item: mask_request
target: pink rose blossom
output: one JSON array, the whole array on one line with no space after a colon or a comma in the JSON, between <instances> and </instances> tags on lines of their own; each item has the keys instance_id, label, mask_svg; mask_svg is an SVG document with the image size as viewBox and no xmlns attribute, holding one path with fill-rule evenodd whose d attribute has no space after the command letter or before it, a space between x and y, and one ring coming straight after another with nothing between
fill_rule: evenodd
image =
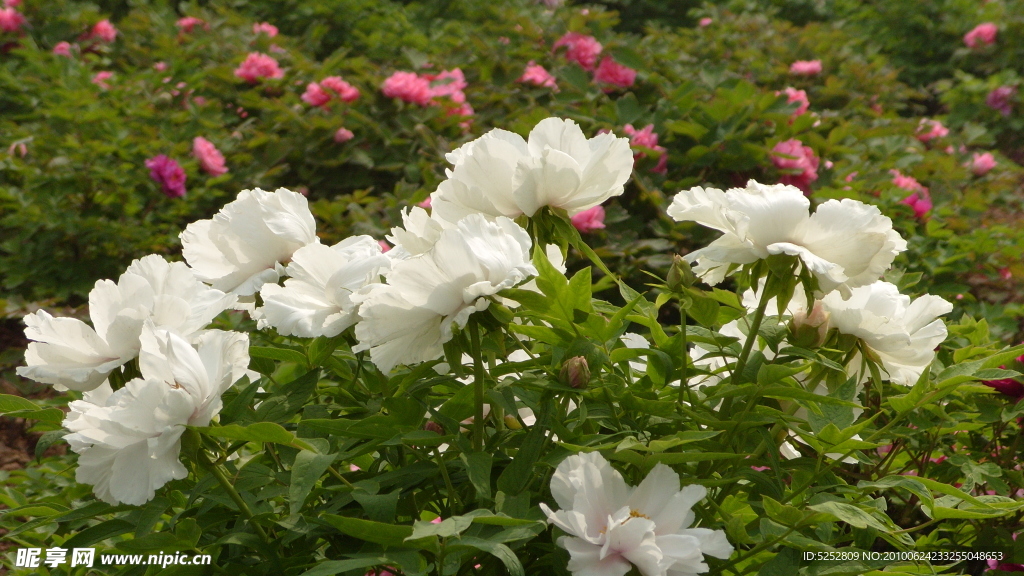
<instances>
[{"instance_id":1,"label":"pink rose blossom","mask_svg":"<svg viewBox=\"0 0 1024 576\"><path fill-rule=\"evenodd\" d=\"M312 106L325 107L331 99L331 95L322 88L320 84L313 82L308 84L304 93L301 97L302 100Z\"/></svg>"},{"instance_id":2,"label":"pink rose blossom","mask_svg":"<svg viewBox=\"0 0 1024 576\"><path fill-rule=\"evenodd\" d=\"M557 90L557 86L556 79L542 66L537 64L531 60L527 65L523 74L517 81L550 88Z\"/></svg>"},{"instance_id":3,"label":"pink rose blossom","mask_svg":"<svg viewBox=\"0 0 1024 576\"><path fill-rule=\"evenodd\" d=\"M63 41L55 45L52 51L53 54L66 57L72 57L71 46L70 42Z\"/></svg>"},{"instance_id":4,"label":"pink rose blossom","mask_svg":"<svg viewBox=\"0 0 1024 576\"><path fill-rule=\"evenodd\" d=\"M354 137L354 133L350 130L344 127L340 127L335 133L333 138L336 143L343 143L350 140Z\"/></svg>"},{"instance_id":5,"label":"pink rose blossom","mask_svg":"<svg viewBox=\"0 0 1024 576\"><path fill-rule=\"evenodd\" d=\"M603 207L599 205L578 213L571 217L571 222L574 227L582 233L586 233L605 228L604 220L605 216L605 211Z\"/></svg>"},{"instance_id":6,"label":"pink rose blossom","mask_svg":"<svg viewBox=\"0 0 1024 576\"><path fill-rule=\"evenodd\" d=\"M602 46L594 37L574 32L568 32L555 42L554 49L557 49L562 46L566 46L567 48L565 55L569 61L575 62L588 71L594 69L598 56L602 50Z\"/></svg>"},{"instance_id":7,"label":"pink rose blossom","mask_svg":"<svg viewBox=\"0 0 1024 576\"><path fill-rule=\"evenodd\" d=\"M914 192L927 191L927 189L914 178L909 176L903 175L899 170L893 169L889 171L893 176L892 182L898 187Z\"/></svg>"},{"instance_id":8,"label":"pink rose blossom","mask_svg":"<svg viewBox=\"0 0 1024 576\"><path fill-rule=\"evenodd\" d=\"M266 22L261 23L255 23L253 26L253 32L256 36L262 33L267 34L267 35L272 38L278 35L278 28L275 26Z\"/></svg>"},{"instance_id":9,"label":"pink rose blossom","mask_svg":"<svg viewBox=\"0 0 1024 576\"><path fill-rule=\"evenodd\" d=\"M657 164L651 171L656 173L665 174L667 171L667 165L668 157L666 148L658 144L659 139L658 134L654 132L654 125L650 124L640 130L636 130L630 123L623 127L623 131L630 137L630 145L643 147L660 152L662 153ZM637 152L633 154L635 160L646 157L646 153L642 152Z\"/></svg>"},{"instance_id":10,"label":"pink rose blossom","mask_svg":"<svg viewBox=\"0 0 1024 576\"><path fill-rule=\"evenodd\" d=\"M382 250L382 252L387 252L391 250L393 248L384 240L379 240L378 243Z\"/></svg>"},{"instance_id":11,"label":"pink rose blossom","mask_svg":"<svg viewBox=\"0 0 1024 576\"><path fill-rule=\"evenodd\" d=\"M933 139L945 137L950 132L939 120L931 120L922 118L917 129L917 139L923 142L927 142Z\"/></svg>"},{"instance_id":12,"label":"pink rose blossom","mask_svg":"<svg viewBox=\"0 0 1024 576\"><path fill-rule=\"evenodd\" d=\"M795 186L803 191L807 196L811 193L810 184L818 179L817 170L819 166L819 160L811 148L803 145L802 141L795 139L791 139L776 144L772 151L772 161L776 167L782 171L786 171L779 179L780 183Z\"/></svg>"},{"instance_id":13,"label":"pink rose blossom","mask_svg":"<svg viewBox=\"0 0 1024 576\"><path fill-rule=\"evenodd\" d=\"M109 20L105 19L93 25L90 36L98 39L106 43L110 43L114 42L118 33L117 29L112 24Z\"/></svg>"},{"instance_id":14,"label":"pink rose blossom","mask_svg":"<svg viewBox=\"0 0 1024 576\"><path fill-rule=\"evenodd\" d=\"M413 72L396 72L385 80L382 86L382 93L389 98L398 98L406 102L413 103L423 106L430 104L433 95L429 79L422 78Z\"/></svg>"},{"instance_id":15,"label":"pink rose blossom","mask_svg":"<svg viewBox=\"0 0 1024 576\"><path fill-rule=\"evenodd\" d=\"M214 144L202 137L196 137L193 141L193 154L199 161L202 170L214 177L222 175L229 171L225 165L225 161L224 157Z\"/></svg>"},{"instance_id":16,"label":"pink rose blossom","mask_svg":"<svg viewBox=\"0 0 1024 576\"><path fill-rule=\"evenodd\" d=\"M600 84L609 84L623 88L627 88L633 85L635 81L637 73L635 70L615 62L610 56L605 56L601 61L594 74L594 81Z\"/></svg>"},{"instance_id":17,"label":"pink rose blossom","mask_svg":"<svg viewBox=\"0 0 1024 576\"><path fill-rule=\"evenodd\" d=\"M167 70L168 66L165 62L161 61L160 62L156 62L153 66L154 69L161 72Z\"/></svg>"},{"instance_id":18,"label":"pink rose blossom","mask_svg":"<svg viewBox=\"0 0 1024 576\"><path fill-rule=\"evenodd\" d=\"M790 69L790 74L797 75L812 76L821 73L822 69L822 65L820 60L813 60L811 61L797 61L791 64Z\"/></svg>"},{"instance_id":19,"label":"pink rose blossom","mask_svg":"<svg viewBox=\"0 0 1024 576\"><path fill-rule=\"evenodd\" d=\"M93 76L91 82L94 84L105 90L109 89L110 85L105 81L113 77L113 72L107 71L102 71Z\"/></svg>"},{"instance_id":20,"label":"pink rose blossom","mask_svg":"<svg viewBox=\"0 0 1024 576\"><path fill-rule=\"evenodd\" d=\"M796 89L791 87L788 87L780 92L776 92L776 95L786 94L789 103L799 103L798 108L790 115L793 117L799 116L805 113L809 107L809 100L805 91Z\"/></svg>"},{"instance_id":21,"label":"pink rose blossom","mask_svg":"<svg viewBox=\"0 0 1024 576\"><path fill-rule=\"evenodd\" d=\"M187 177L183 169L172 159L164 155L160 155L145 161L145 166L150 169L150 177L156 182L161 185L163 193L170 198L182 197L186 194L185 183Z\"/></svg>"},{"instance_id":22,"label":"pink rose blossom","mask_svg":"<svg viewBox=\"0 0 1024 576\"><path fill-rule=\"evenodd\" d=\"M713 23L713 19L709 17L705 17L700 19L698 23L700 27L706 27L712 24Z\"/></svg>"},{"instance_id":23,"label":"pink rose blossom","mask_svg":"<svg viewBox=\"0 0 1024 576\"><path fill-rule=\"evenodd\" d=\"M182 31L186 33L192 33L196 26L201 26L204 30L209 30L209 25L203 20L199 18L190 16L188 17L183 17L176 22L176 26Z\"/></svg>"},{"instance_id":24,"label":"pink rose blossom","mask_svg":"<svg viewBox=\"0 0 1024 576\"><path fill-rule=\"evenodd\" d=\"M7 32L16 32L25 24L26 20L24 16L11 7L0 9L0 30Z\"/></svg>"},{"instance_id":25,"label":"pink rose blossom","mask_svg":"<svg viewBox=\"0 0 1024 576\"><path fill-rule=\"evenodd\" d=\"M977 26L966 34L963 38L965 44L972 49L984 45L990 45L995 42L998 29L994 23L982 23Z\"/></svg>"},{"instance_id":26,"label":"pink rose blossom","mask_svg":"<svg viewBox=\"0 0 1024 576\"><path fill-rule=\"evenodd\" d=\"M975 153L970 161L964 166L968 166L975 175L981 176L987 173L998 164L991 153L985 152L987 153Z\"/></svg>"},{"instance_id":27,"label":"pink rose blossom","mask_svg":"<svg viewBox=\"0 0 1024 576\"><path fill-rule=\"evenodd\" d=\"M998 111L1004 116L1010 116L1012 112L1012 100L1017 92L1017 88L1013 86L1001 86L988 94L986 98L986 103L989 107Z\"/></svg>"},{"instance_id":28,"label":"pink rose blossom","mask_svg":"<svg viewBox=\"0 0 1024 576\"><path fill-rule=\"evenodd\" d=\"M468 85L460 68L456 68L450 71L446 70L436 75L425 75L424 78L430 82L431 98L448 96L454 103L461 104L465 102L465 96L463 91Z\"/></svg>"},{"instance_id":29,"label":"pink rose blossom","mask_svg":"<svg viewBox=\"0 0 1024 576\"><path fill-rule=\"evenodd\" d=\"M343 102L350 103L359 98L360 94L359 90L338 76L329 76L320 81L320 85L336 93Z\"/></svg>"},{"instance_id":30,"label":"pink rose blossom","mask_svg":"<svg viewBox=\"0 0 1024 576\"><path fill-rule=\"evenodd\" d=\"M902 200L901 203L910 206L914 212L915 216L920 219L926 219L933 206L930 196L926 188L922 191L912 193Z\"/></svg>"},{"instance_id":31,"label":"pink rose blossom","mask_svg":"<svg viewBox=\"0 0 1024 576\"><path fill-rule=\"evenodd\" d=\"M257 52L251 52L243 62L234 72L235 76L251 84L255 84L262 78L278 79L284 76L283 72L275 59L267 55Z\"/></svg>"}]
</instances>

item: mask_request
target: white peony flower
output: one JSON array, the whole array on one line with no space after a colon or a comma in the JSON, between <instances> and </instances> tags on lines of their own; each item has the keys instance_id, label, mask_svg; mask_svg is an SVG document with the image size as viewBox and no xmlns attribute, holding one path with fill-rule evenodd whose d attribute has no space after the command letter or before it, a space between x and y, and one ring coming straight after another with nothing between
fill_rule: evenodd
<instances>
[{"instance_id":1,"label":"white peony flower","mask_svg":"<svg viewBox=\"0 0 1024 576\"><path fill-rule=\"evenodd\" d=\"M632 171L633 157L628 140L608 133L587 139L575 121L549 118L538 123L531 132L527 141L513 132L495 129L445 156L454 166L431 197L433 216L455 223L469 214L480 213L492 218L502 216L513 218L523 214L531 217L544 206L562 208L572 215L598 205L611 197L620 195Z\"/></svg>"},{"instance_id":2,"label":"white peony flower","mask_svg":"<svg viewBox=\"0 0 1024 576\"><path fill-rule=\"evenodd\" d=\"M282 188L272 193L258 189L241 191L236 199L224 206L212 219L193 222L180 234L184 258L199 279L220 290L243 296L251 296L265 283L275 283L282 272L280 263L288 260L297 249L319 241L315 234L315 222L304 195Z\"/></svg>"},{"instance_id":3,"label":"white peony flower","mask_svg":"<svg viewBox=\"0 0 1024 576\"><path fill-rule=\"evenodd\" d=\"M221 394L244 375L249 375L248 336L240 333L211 330L200 335L194 347L173 332L154 328L151 323L146 323L141 336L140 368L144 377L132 380L115 393L106 383L85 395L83 400L72 402L63 425L71 433L64 437L79 456L76 480L81 483L93 485L96 496L111 504L122 503L140 505L152 499L156 490L171 480L184 478L187 472L179 460L180 438L187 425L206 426L222 407Z\"/></svg>"},{"instance_id":4,"label":"white peony flower","mask_svg":"<svg viewBox=\"0 0 1024 576\"><path fill-rule=\"evenodd\" d=\"M891 220L873 206L849 199L825 201L810 215L809 201L798 188L786 185L764 185L751 180L745 189L731 189L726 192L717 189L696 187L676 194L667 214L677 221L692 221L725 233L706 247L685 255L686 261L698 264L693 270L709 284L717 284L728 274L731 265L749 264L775 254L796 255L818 280L822 294L838 289L847 298L851 288L871 284L888 269L896 255L906 249L906 243L892 227Z\"/></svg>"},{"instance_id":5,"label":"white peony flower","mask_svg":"<svg viewBox=\"0 0 1024 576\"><path fill-rule=\"evenodd\" d=\"M821 301L824 309L829 315L829 325L842 333L857 336L881 360L882 366L892 382L905 385L913 385L934 360L935 348L945 340L947 333L946 325L938 317L953 310L952 304L938 296L924 295L912 301L909 296L900 294L896 286L887 282L879 281L869 285L854 289L851 298L844 300L832 294L826 295ZM852 364L859 367L860 359L854 359Z\"/></svg>"},{"instance_id":6,"label":"white peony flower","mask_svg":"<svg viewBox=\"0 0 1024 576\"><path fill-rule=\"evenodd\" d=\"M570 456L560 463L551 481L551 493L561 510L554 511L542 502L541 507L550 522L569 534L558 539L558 544L570 552L568 568L576 576L624 576L634 564L643 576L687 576L705 572L710 569L703 559L705 555L726 559L734 552L723 531L689 527L695 518L691 507L707 495L704 486L691 485L680 490L680 476L667 466L658 463L640 485L634 488L627 485L620 474L597 452Z\"/></svg>"},{"instance_id":7,"label":"white peony flower","mask_svg":"<svg viewBox=\"0 0 1024 576\"><path fill-rule=\"evenodd\" d=\"M378 282L381 273L389 267L391 260L383 254L380 244L368 235L349 237L331 248L316 242L303 247L295 252L286 270L289 277L282 285L267 283L259 290L265 305L255 311L259 329L272 326L281 334L301 337L336 336L357 321L357 306L352 300L352 295L366 285Z\"/></svg>"},{"instance_id":8,"label":"white peony flower","mask_svg":"<svg viewBox=\"0 0 1024 576\"><path fill-rule=\"evenodd\" d=\"M426 252L436 243L444 229L452 227L451 223L438 217L434 214L429 214L421 207L405 208L402 213L403 227L392 227L392 235L385 237L395 247L386 254L393 260L403 259Z\"/></svg>"},{"instance_id":9,"label":"white peony flower","mask_svg":"<svg viewBox=\"0 0 1024 576\"><path fill-rule=\"evenodd\" d=\"M26 335L31 341L26 352L26 366L16 369L19 375L63 389L84 391L94 389L104 381L110 372L137 356L140 349L140 336L144 321L151 321L155 326L172 330L189 339L210 323L212 319L235 302L234 296L200 283L184 263L169 263L158 255L150 255L133 262L115 283L109 280L98 281L89 296L89 312L93 327L73 318L55 318L43 310L25 316Z\"/></svg>"},{"instance_id":10,"label":"white peony flower","mask_svg":"<svg viewBox=\"0 0 1024 576\"><path fill-rule=\"evenodd\" d=\"M427 252L394 262L386 284L371 284L352 298L359 306L359 320L354 331L359 342L354 351L369 350L373 363L386 373L398 364L428 361L442 356L444 343L451 339L453 324L464 328L472 313L486 308L490 302L486 297L518 284L537 272L530 262L530 238L524 230L509 219L499 217L493 223L478 213L459 221L455 227L443 230L435 244Z\"/></svg>"}]
</instances>

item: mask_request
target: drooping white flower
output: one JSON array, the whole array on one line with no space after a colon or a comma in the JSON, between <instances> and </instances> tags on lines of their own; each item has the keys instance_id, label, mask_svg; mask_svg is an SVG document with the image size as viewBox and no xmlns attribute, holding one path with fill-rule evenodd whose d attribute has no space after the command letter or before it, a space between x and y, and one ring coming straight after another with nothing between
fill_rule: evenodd
<instances>
[{"instance_id":1,"label":"drooping white flower","mask_svg":"<svg viewBox=\"0 0 1024 576\"><path fill-rule=\"evenodd\" d=\"M685 576L709 571L704 555L725 559L734 552L723 531L689 527L694 521L693 506L706 496L706 488L693 484L680 490L680 477L669 467L659 463L637 487L629 487L619 473L597 452L570 456L560 463L551 481L551 492L560 510L554 511L542 502L541 507L550 522L569 534L558 539L558 544L569 551L571 558L567 568L576 576L624 576L634 564L644 576Z\"/></svg>"},{"instance_id":2,"label":"drooping white flower","mask_svg":"<svg viewBox=\"0 0 1024 576\"><path fill-rule=\"evenodd\" d=\"M633 158L628 140L606 132L588 140L575 122L552 117L541 121L534 127L527 140L512 132L495 129L445 156L453 165L447 178L431 196L432 214L454 223L469 214L480 213L492 217L503 216L514 218L522 214L532 216L544 206L562 208L572 215L603 203L608 198L622 194L624 185L632 172Z\"/></svg>"},{"instance_id":3,"label":"drooping white flower","mask_svg":"<svg viewBox=\"0 0 1024 576\"><path fill-rule=\"evenodd\" d=\"M270 283L263 285L260 292L265 305L255 311L258 328L273 327L281 334L301 337L336 336L357 321L357 307L351 296L368 284L379 282L379 275L390 266L391 260L383 254L380 244L371 237L363 235L348 238L331 247L316 243L305 246L296 251L286 269L288 277L283 286Z\"/></svg>"},{"instance_id":4,"label":"drooping white flower","mask_svg":"<svg viewBox=\"0 0 1024 576\"><path fill-rule=\"evenodd\" d=\"M952 304L937 295L923 295L912 301L910 297L900 294L896 286L887 282L880 281L855 289L848 301L829 293L822 300L822 306L829 315L829 325L842 333L857 336L881 360L883 369L894 383L912 386L934 360L936 347L944 341L947 335L947 329L940 316L953 310ZM859 360L853 359L854 368L859 365Z\"/></svg>"},{"instance_id":5,"label":"drooping white flower","mask_svg":"<svg viewBox=\"0 0 1024 576\"><path fill-rule=\"evenodd\" d=\"M79 456L76 478L78 482L93 485L96 496L111 504L122 503L140 505L152 499L156 490L171 480L184 478L187 472L179 459L181 435L187 425L206 426L222 407L221 394L243 376L249 375L248 336L242 333L211 330L199 335L194 346L173 332L156 328L148 321L141 334L140 370L144 376L129 381L122 389L114 391L105 383L69 405L71 410L62 424L71 433L64 437Z\"/></svg>"},{"instance_id":6,"label":"drooping white flower","mask_svg":"<svg viewBox=\"0 0 1024 576\"><path fill-rule=\"evenodd\" d=\"M110 372L138 355L143 322L149 321L158 327L172 330L186 338L192 337L210 323L212 319L235 302L235 296L209 287L198 281L184 263L169 263L158 255L150 255L133 262L115 283L109 280L99 280L89 295L89 311L92 327L74 318L56 318L41 310L26 316L26 335L31 341L26 352L26 366L16 369L19 375L63 389L84 391L94 389L104 381Z\"/></svg>"},{"instance_id":7,"label":"drooping white flower","mask_svg":"<svg viewBox=\"0 0 1024 576\"><path fill-rule=\"evenodd\" d=\"M353 351L369 350L373 362L383 371L389 371L398 364L428 361L442 356L442 344L452 338L453 325L464 327L472 313L486 308L489 304L488 296L518 284L536 272L529 259L531 241L526 231L505 217L489 222L483 215L473 214L460 221L453 227L442 231L436 243L424 253L394 262L385 284L370 284L352 299L361 306L355 332L359 343Z\"/></svg>"},{"instance_id":8,"label":"drooping white flower","mask_svg":"<svg viewBox=\"0 0 1024 576\"><path fill-rule=\"evenodd\" d=\"M265 283L277 281L283 271L281 263L289 259L297 249L319 241L315 233L315 222L304 196L283 188L271 193L258 189L241 191L237 198L223 207L212 219L195 221L180 234L183 256L198 278L218 289L242 296L251 296Z\"/></svg>"},{"instance_id":9,"label":"drooping white flower","mask_svg":"<svg viewBox=\"0 0 1024 576\"><path fill-rule=\"evenodd\" d=\"M802 263L818 280L822 294L838 289L845 298L849 296L851 288L867 285L876 280L888 269L896 255L906 249L906 243L892 227L891 220L881 214L876 207L849 199L825 201L810 215L809 201L799 189L786 185L764 185L751 180L745 189L731 189L726 192L717 189L696 187L676 194L667 214L677 221L692 221L725 233L708 246L685 255L687 262L696 262L695 272L710 284L717 284L727 275L732 265L748 264L775 254L787 254L799 257Z\"/></svg>"}]
</instances>

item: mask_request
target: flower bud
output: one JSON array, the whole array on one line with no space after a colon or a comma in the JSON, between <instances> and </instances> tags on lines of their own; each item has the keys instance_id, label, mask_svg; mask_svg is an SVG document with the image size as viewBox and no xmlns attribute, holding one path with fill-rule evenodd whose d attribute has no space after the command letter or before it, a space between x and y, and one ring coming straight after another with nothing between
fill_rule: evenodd
<instances>
[{"instance_id":1,"label":"flower bud","mask_svg":"<svg viewBox=\"0 0 1024 576\"><path fill-rule=\"evenodd\" d=\"M429 431L434 432L440 435L444 435L445 433L443 427L438 423L432 420L429 420L424 424L423 429Z\"/></svg>"},{"instance_id":2,"label":"flower bud","mask_svg":"<svg viewBox=\"0 0 1024 576\"><path fill-rule=\"evenodd\" d=\"M505 415L503 419L506 427L511 430L518 430L523 428L523 427L514 415Z\"/></svg>"},{"instance_id":3,"label":"flower bud","mask_svg":"<svg viewBox=\"0 0 1024 576\"><path fill-rule=\"evenodd\" d=\"M574 388L579 389L586 388L589 383L591 375L587 361L583 356L575 356L565 361L560 372L560 378L562 382Z\"/></svg>"},{"instance_id":4,"label":"flower bud","mask_svg":"<svg viewBox=\"0 0 1024 576\"><path fill-rule=\"evenodd\" d=\"M790 340L795 345L807 348L819 346L824 343L829 326L829 313L823 309L821 301L815 301L809 315L804 311L797 312L790 321L789 326L791 335Z\"/></svg>"},{"instance_id":5,"label":"flower bud","mask_svg":"<svg viewBox=\"0 0 1024 576\"><path fill-rule=\"evenodd\" d=\"M696 277L691 268L689 263L680 256L676 254L673 258L673 263L669 271L667 278L667 284L670 289L676 292L680 292L685 288L691 287L696 282Z\"/></svg>"}]
</instances>

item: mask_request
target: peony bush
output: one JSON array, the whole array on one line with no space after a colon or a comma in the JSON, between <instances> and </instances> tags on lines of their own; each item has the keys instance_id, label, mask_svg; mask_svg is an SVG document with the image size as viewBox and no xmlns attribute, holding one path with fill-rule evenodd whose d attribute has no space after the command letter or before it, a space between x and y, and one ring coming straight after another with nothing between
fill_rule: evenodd
<instances>
[{"instance_id":1,"label":"peony bush","mask_svg":"<svg viewBox=\"0 0 1024 576\"><path fill-rule=\"evenodd\" d=\"M897 0L874 12L854 2L660 6L645 2L572 6L557 2L372 3L361 0L179 6L8 2L0 15L0 206L2 301L0 423L29 429L37 461L0 474L2 565L13 574L82 574L66 564L19 565L18 550L95 547L102 554L211 554L212 568L93 566L91 574L208 573L380 576L494 574L594 575L984 573L1022 570L1020 426L1024 356L1020 325L1021 232L1015 1L977 6L950 1L922 8ZM894 32L880 15L917 13L947 15Z\"/></svg>"}]
</instances>

